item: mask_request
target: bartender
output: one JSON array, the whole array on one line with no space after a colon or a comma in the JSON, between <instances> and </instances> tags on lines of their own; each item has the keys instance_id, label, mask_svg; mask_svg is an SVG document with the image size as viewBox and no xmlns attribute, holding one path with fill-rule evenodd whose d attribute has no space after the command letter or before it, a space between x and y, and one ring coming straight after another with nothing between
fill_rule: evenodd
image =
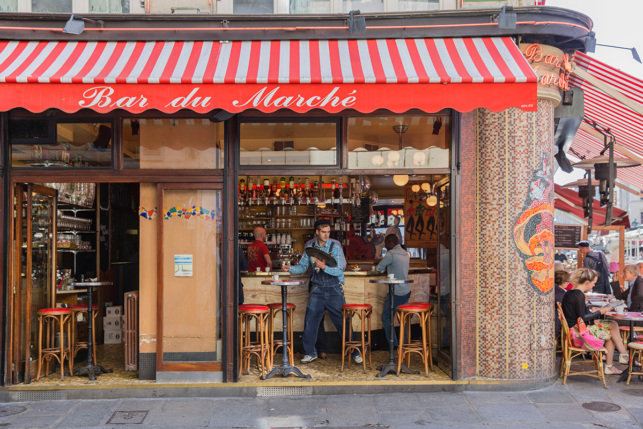
<instances>
[{"instance_id":1,"label":"bartender","mask_svg":"<svg viewBox=\"0 0 643 429\"><path fill-rule=\"evenodd\" d=\"M337 262L337 267L329 267L325 261L317 258L309 257L305 251L297 266L282 266L282 271L294 274L304 274L309 268L313 268L313 273L310 282L310 296L307 305L304 324L303 341L304 356L300 363L307 364L317 359L318 355L315 345L317 338L317 332L325 311L329 313L331 319L339 335L346 335L347 331L342 333L343 324L342 313L342 307L345 303L343 288L344 282L344 266L341 245L329 240L331 227L330 221L326 219L320 219L314 224L316 240L310 246L328 254ZM353 352L353 360L357 363L362 363L362 358L357 351Z\"/></svg>"}]
</instances>

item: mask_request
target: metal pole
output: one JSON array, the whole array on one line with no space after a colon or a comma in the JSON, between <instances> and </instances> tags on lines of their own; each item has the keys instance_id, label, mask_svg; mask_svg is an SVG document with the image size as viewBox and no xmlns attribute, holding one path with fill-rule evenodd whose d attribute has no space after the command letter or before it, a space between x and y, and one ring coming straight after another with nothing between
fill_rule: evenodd
<instances>
[{"instance_id":1,"label":"metal pole","mask_svg":"<svg viewBox=\"0 0 643 429\"><path fill-rule=\"evenodd\" d=\"M610 138L609 147L609 175L607 187L608 195L608 203L606 209L605 226L610 226L612 222L612 209L614 198L614 187L615 175L614 152L614 142L613 138ZM607 135L605 138L607 139Z\"/></svg>"}]
</instances>

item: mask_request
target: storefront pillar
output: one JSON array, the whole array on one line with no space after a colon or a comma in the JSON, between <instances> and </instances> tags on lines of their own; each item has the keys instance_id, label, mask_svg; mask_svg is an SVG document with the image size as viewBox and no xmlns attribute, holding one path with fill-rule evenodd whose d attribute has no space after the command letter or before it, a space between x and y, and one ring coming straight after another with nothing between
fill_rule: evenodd
<instances>
[{"instance_id":1,"label":"storefront pillar","mask_svg":"<svg viewBox=\"0 0 643 429\"><path fill-rule=\"evenodd\" d=\"M461 270L456 286L460 297L457 316L461 334L458 353L460 377L465 378L476 376L496 379L546 381L555 377L554 305L553 274L554 238L553 234L554 108L560 101L560 91L550 85L539 85L537 112L527 112L514 108L498 112L481 109L463 114L461 122L461 174L458 191L460 195L458 238L459 243L458 258ZM533 66L540 76L546 71Z\"/></svg>"}]
</instances>

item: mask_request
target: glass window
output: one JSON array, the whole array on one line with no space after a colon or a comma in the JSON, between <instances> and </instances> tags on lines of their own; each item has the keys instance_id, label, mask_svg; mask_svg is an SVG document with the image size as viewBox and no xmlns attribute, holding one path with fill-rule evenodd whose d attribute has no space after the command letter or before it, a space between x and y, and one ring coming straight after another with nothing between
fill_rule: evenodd
<instances>
[{"instance_id":1,"label":"glass window","mask_svg":"<svg viewBox=\"0 0 643 429\"><path fill-rule=\"evenodd\" d=\"M291 14L314 14L331 13L331 4L330 0L290 0L289 10Z\"/></svg>"},{"instance_id":2,"label":"glass window","mask_svg":"<svg viewBox=\"0 0 643 429\"><path fill-rule=\"evenodd\" d=\"M130 13L129 1L115 0L89 0L89 13Z\"/></svg>"},{"instance_id":3,"label":"glass window","mask_svg":"<svg viewBox=\"0 0 643 429\"><path fill-rule=\"evenodd\" d=\"M352 10L359 10L363 13L382 12L384 8L383 0L343 0L343 12L348 13Z\"/></svg>"},{"instance_id":4,"label":"glass window","mask_svg":"<svg viewBox=\"0 0 643 429\"><path fill-rule=\"evenodd\" d=\"M390 117L366 117L350 118L348 122L349 168L354 169L441 168L449 168L451 132L450 121L450 116L392 116Z\"/></svg>"},{"instance_id":5,"label":"glass window","mask_svg":"<svg viewBox=\"0 0 643 429\"><path fill-rule=\"evenodd\" d=\"M233 14L274 14L274 0L233 0Z\"/></svg>"},{"instance_id":6,"label":"glass window","mask_svg":"<svg viewBox=\"0 0 643 429\"><path fill-rule=\"evenodd\" d=\"M163 119L125 119L123 125L124 167L134 169L223 169L224 129L224 123L214 123L206 118L165 118Z\"/></svg>"},{"instance_id":7,"label":"glass window","mask_svg":"<svg viewBox=\"0 0 643 429\"><path fill-rule=\"evenodd\" d=\"M9 131L9 135L15 135L11 147L12 167L110 167L112 163L112 123L57 123L55 127L56 131L56 137L54 141L44 135L44 125L40 126L31 133L27 133L19 127L31 121L11 121L10 128L17 123L18 129ZM31 137L31 141L25 140L26 136ZM34 120L34 124L39 124L38 120Z\"/></svg>"},{"instance_id":8,"label":"glass window","mask_svg":"<svg viewBox=\"0 0 643 429\"><path fill-rule=\"evenodd\" d=\"M45 13L72 13L72 0L32 0L32 12Z\"/></svg>"},{"instance_id":9,"label":"glass window","mask_svg":"<svg viewBox=\"0 0 643 429\"><path fill-rule=\"evenodd\" d=\"M416 11L420 11L439 10L439 0L398 0L398 4L397 11L409 11L407 12Z\"/></svg>"},{"instance_id":10,"label":"glass window","mask_svg":"<svg viewBox=\"0 0 643 429\"><path fill-rule=\"evenodd\" d=\"M0 0L0 12L17 12L18 10L18 0Z\"/></svg>"},{"instance_id":11,"label":"glass window","mask_svg":"<svg viewBox=\"0 0 643 429\"><path fill-rule=\"evenodd\" d=\"M337 165L337 156L338 127L336 122L296 122L290 123L282 122L255 122L251 123L242 123L240 133L240 165Z\"/></svg>"}]
</instances>

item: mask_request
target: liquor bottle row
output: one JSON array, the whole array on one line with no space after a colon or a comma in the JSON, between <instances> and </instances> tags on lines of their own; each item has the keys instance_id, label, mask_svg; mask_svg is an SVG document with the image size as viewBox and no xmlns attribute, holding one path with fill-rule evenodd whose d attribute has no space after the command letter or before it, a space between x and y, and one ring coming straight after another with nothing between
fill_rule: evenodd
<instances>
[{"instance_id":1,"label":"liquor bottle row","mask_svg":"<svg viewBox=\"0 0 643 429\"><path fill-rule=\"evenodd\" d=\"M344 198L344 183L333 178L330 184L321 184L316 180L312 182L306 177L302 180L301 176L295 179L292 175L287 182L284 176L278 182L277 177L273 177L272 184L266 177L261 184L259 178L248 177L248 182L242 178L239 183L239 206L266 205L286 205L317 204L328 201L332 204L350 202Z\"/></svg>"}]
</instances>

